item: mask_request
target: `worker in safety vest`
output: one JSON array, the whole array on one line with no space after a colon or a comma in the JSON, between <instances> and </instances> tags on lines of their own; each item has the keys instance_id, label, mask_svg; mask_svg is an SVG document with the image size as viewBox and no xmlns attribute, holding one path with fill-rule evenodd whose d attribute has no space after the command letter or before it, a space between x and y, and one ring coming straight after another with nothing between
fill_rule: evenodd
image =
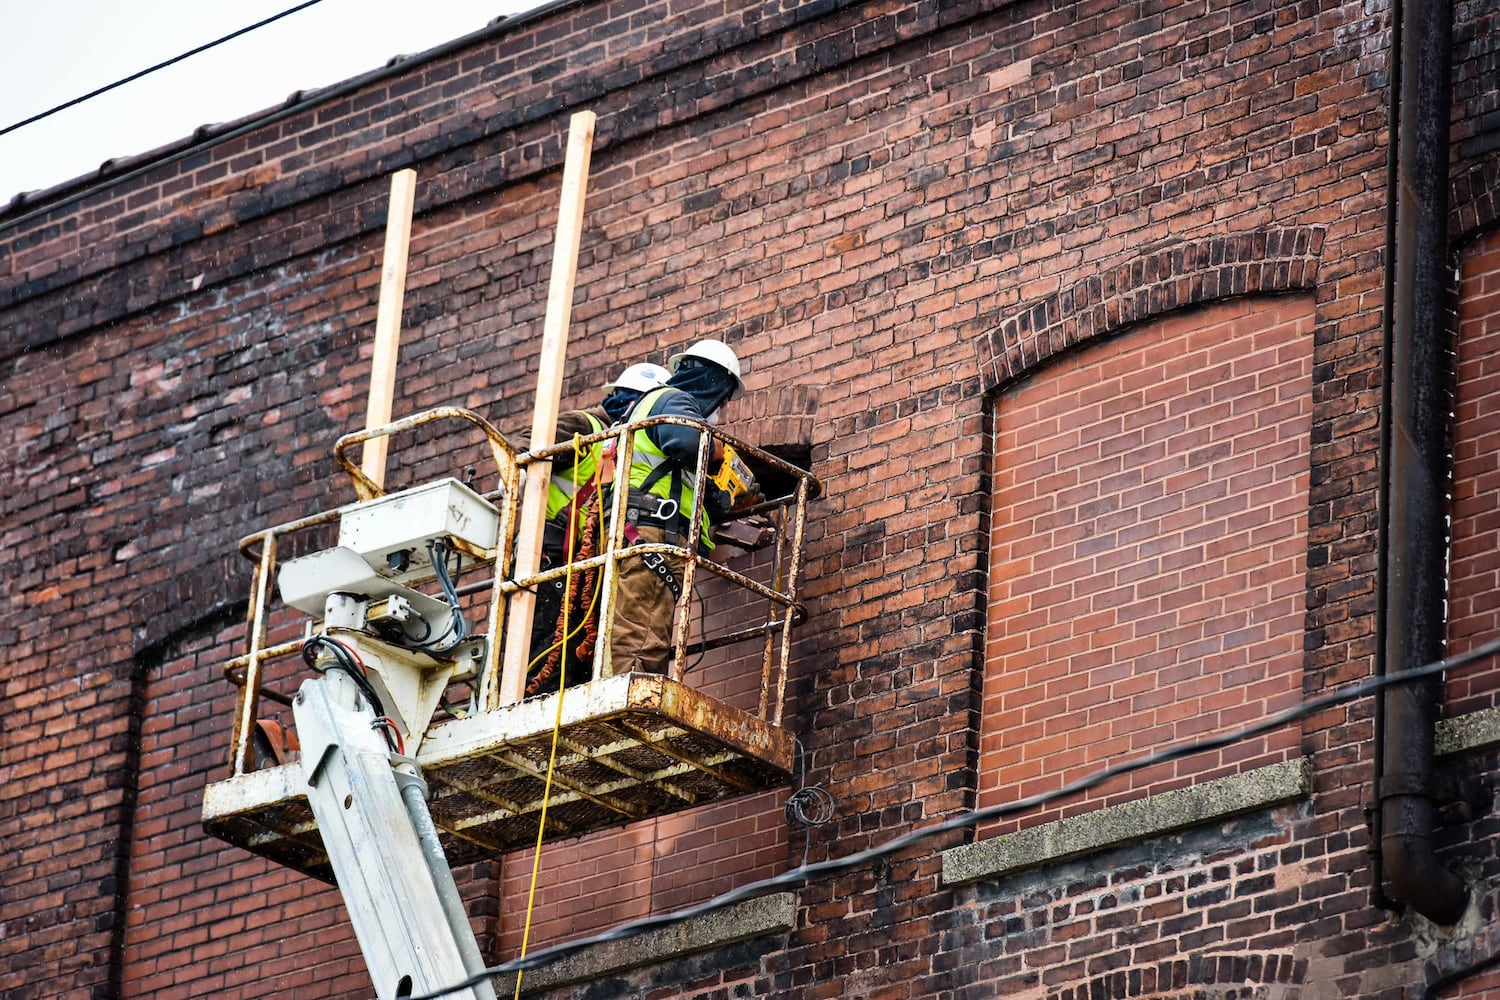
<instances>
[{"instance_id":1,"label":"worker in safety vest","mask_svg":"<svg viewBox=\"0 0 1500 1000\"><path fill-rule=\"evenodd\" d=\"M688 547L687 533L698 486L695 475L700 432L691 426L660 424L634 431L628 482L626 541L633 544L661 542ZM674 604L680 593L684 559L670 554L652 553L621 559L611 641L613 671L617 674L629 671L665 673L671 660L671 629ZM683 416L716 425L721 405L743 392L740 361L733 350L719 340L701 340L668 361L673 371L666 387L646 394L630 412L629 423L664 415ZM711 476L724 455L724 442L713 438L706 468ZM704 555L713 549L707 508L696 550Z\"/></svg>"},{"instance_id":2,"label":"worker in safety vest","mask_svg":"<svg viewBox=\"0 0 1500 1000\"><path fill-rule=\"evenodd\" d=\"M596 480L606 442L593 442L579 454L567 449L553 458L548 491L541 568L557 567L575 561L582 549L589 511L599 487ZM562 657L548 655L561 642L566 652L568 685L589 680L589 663L576 652L584 618L593 602L586 592L580 606L571 609L567 638L557 634L567 579L562 578L538 586L532 628L528 693L533 695L558 689L556 662ZM556 427L556 442L593 435L622 420L645 394L665 385L671 373L660 365L639 362L626 368L614 381L605 385L606 394L599 406L560 413ZM550 658L552 670L546 670Z\"/></svg>"}]
</instances>

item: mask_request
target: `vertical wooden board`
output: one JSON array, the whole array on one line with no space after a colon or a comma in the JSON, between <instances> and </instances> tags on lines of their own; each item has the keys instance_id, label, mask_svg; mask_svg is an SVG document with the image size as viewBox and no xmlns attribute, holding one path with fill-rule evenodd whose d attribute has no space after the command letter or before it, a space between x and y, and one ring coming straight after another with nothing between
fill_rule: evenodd
<instances>
[{"instance_id":1,"label":"vertical wooden board","mask_svg":"<svg viewBox=\"0 0 1500 1000\"><path fill-rule=\"evenodd\" d=\"M393 175L384 249L365 428L368 430L391 422L401 319L407 271L416 175L413 169L404 169ZM361 458L361 471L383 490L386 465L388 438L379 436L364 443Z\"/></svg>"},{"instance_id":2,"label":"vertical wooden board","mask_svg":"<svg viewBox=\"0 0 1500 1000\"><path fill-rule=\"evenodd\" d=\"M571 118L542 343L538 384L530 441L533 450L550 445L554 441L577 266L589 166L596 118L592 111L577 112ZM522 492L515 558L515 577L519 579L534 574L539 568L550 468L546 462L530 465ZM503 705L519 701L523 696L535 595L522 589L510 599L499 699Z\"/></svg>"}]
</instances>

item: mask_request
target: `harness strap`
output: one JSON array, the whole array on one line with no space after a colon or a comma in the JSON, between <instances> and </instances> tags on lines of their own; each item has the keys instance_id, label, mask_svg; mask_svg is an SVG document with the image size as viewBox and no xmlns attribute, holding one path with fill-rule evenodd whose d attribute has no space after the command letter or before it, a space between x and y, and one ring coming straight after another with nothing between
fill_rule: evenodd
<instances>
[{"instance_id":1,"label":"harness strap","mask_svg":"<svg viewBox=\"0 0 1500 1000\"><path fill-rule=\"evenodd\" d=\"M663 460L654 466L648 473L638 489L649 494L655 485L664 477L670 473L671 477L669 499L677 504L681 504L683 483L685 472L678 462L663 455ZM664 394L656 394L644 415L648 418ZM626 419L632 419L636 416L634 407ZM637 407L646 400L644 396Z\"/></svg>"},{"instance_id":2,"label":"harness strap","mask_svg":"<svg viewBox=\"0 0 1500 1000\"><path fill-rule=\"evenodd\" d=\"M675 462L669 459L665 459L650 470L638 489L648 493L670 471L674 472L673 492L672 499L679 499L677 494L680 489L680 471Z\"/></svg>"},{"instance_id":3,"label":"harness strap","mask_svg":"<svg viewBox=\"0 0 1500 1000\"><path fill-rule=\"evenodd\" d=\"M641 558L643 564L659 577L672 594L674 601L680 600L682 589L680 583L667 564L663 553L657 552L645 553Z\"/></svg>"},{"instance_id":4,"label":"harness strap","mask_svg":"<svg viewBox=\"0 0 1500 1000\"><path fill-rule=\"evenodd\" d=\"M672 594L674 601L679 600L682 592L680 583L667 564L663 553L653 552L642 555L641 559L643 564L660 578ZM635 523L627 523L624 527L623 533L628 546L633 546L643 541Z\"/></svg>"}]
</instances>

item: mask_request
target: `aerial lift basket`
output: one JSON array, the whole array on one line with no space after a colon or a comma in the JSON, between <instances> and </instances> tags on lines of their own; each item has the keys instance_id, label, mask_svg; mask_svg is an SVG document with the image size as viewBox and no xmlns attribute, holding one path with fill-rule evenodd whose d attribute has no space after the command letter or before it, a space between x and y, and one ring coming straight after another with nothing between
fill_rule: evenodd
<instances>
[{"instance_id":1,"label":"aerial lift basket","mask_svg":"<svg viewBox=\"0 0 1500 1000\"><path fill-rule=\"evenodd\" d=\"M287 735L296 682L308 672L301 661L305 632L329 595L345 588L424 603L440 600L430 593L438 569L424 559L421 539L441 535L475 581L458 588L461 601L486 628L441 654L393 650L417 681L392 685L407 746L429 788L428 805L450 865L463 865L536 843L555 725L559 736L544 837L555 841L789 783L794 768L795 740L780 726L792 626L805 616L795 591L807 505L822 489L811 474L712 428L701 427L700 481L711 437L726 441L782 493L743 512L775 527L770 580L756 579L677 547L624 544L621 511L612 511L604 551L573 568L595 568L603 581L593 681L526 699L516 676L503 676L501 642L511 597L568 572L560 566L515 580L512 563L522 471L568 448L613 439L620 464L629 464L633 435L613 430L519 456L495 428L472 411L445 407L340 438L334 455L352 477L360 502L259 531L241 541L241 550L253 563L246 652L227 663L224 674L238 689L228 777L205 788L203 821L208 833L327 882L334 877L306 796L305 778ZM667 674L612 673L608 640L617 563L655 548L670 550L687 561L673 635L674 660ZM481 430L498 471L499 488L481 495L453 478L388 495L346 456L350 447L440 420L460 420ZM728 704L683 678L689 660L715 650L752 648L759 642L759 703ZM691 608L694 576L755 609L715 635L693 634ZM315 548L340 535L334 558ZM704 512L698 509L690 536L694 538Z\"/></svg>"}]
</instances>

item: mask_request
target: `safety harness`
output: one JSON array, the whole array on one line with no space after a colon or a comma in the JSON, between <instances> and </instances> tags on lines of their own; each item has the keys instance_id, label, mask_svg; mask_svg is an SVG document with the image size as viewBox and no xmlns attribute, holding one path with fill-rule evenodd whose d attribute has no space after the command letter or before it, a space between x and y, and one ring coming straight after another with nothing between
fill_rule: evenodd
<instances>
[{"instance_id":1,"label":"safety harness","mask_svg":"<svg viewBox=\"0 0 1500 1000\"><path fill-rule=\"evenodd\" d=\"M598 623L592 612L597 593L598 567L586 569L576 574L571 571L571 563L588 560L597 554L602 507L601 481L608 465L602 445L597 443L584 452L580 447L581 435L574 435L574 462L570 477L552 477L549 493L549 525L561 521L564 540L563 552L570 569L561 587L559 612L546 658L541 667L529 676L526 688L527 696L537 694L549 683L567 654L569 642L582 631L583 636L573 650L579 664L586 667L592 663L594 643L598 633ZM576 607L583 611L583 621L570 629L567 610ZM585 413L594 434L603 429L605 425L593 415ZM580 597L589 594L588 607L582 607ZM561 494L564 501L554 505L552 497ZM582 529L578 529L581 513Z\"/></svg>"},{"instance_id":2,"label":"safety harness","mask_svg":"<svg viewBox=\"0 0 1500 1000\"><path fill-rule=\"evenodd\" d=\"M566 513L568 505L577 503L581 491L587 491L600 467L602 443L596 442L584 450L575 451L574 465L563 473L552 475L549 480L546 519L550 522L562 521L565 525L571 516ZM591 412L581 411L589 427L588 436L605 430L606 424Z\"/></svg>"},{"instance_id":3,"label":"safety harness","mask_svg":"<svg viewBox=\"0 0 1500 1000\"><path fill-rule=\"evenodd\" d=\"M651 466L641 482L628 488L624 535L629 546L640 543L639 525L656 527L688 544L692 518L683 509L684 500L690 505L696 495L696 477L689 476L679 463L668 458L650 439L645 430L640 430L634 451L635 461ZM642 563L661 580L677 601L682 595L682 585L668 564L664 553L652 552L641 556ZM647 394L631 410L628 419L647 418L670 389L665 387ZM704 538L699 542L699 548L712 549L705 522ZM663 479L669 479L665 497L655 490Z\"/></svg>"},{"instance_id":4,"label":"safety harness","mask_svg":"<svg viewBox=\"0 0 1500 1000\"><path fill-rule=\"evenodd\" d=\"M665 454L651 438L646 429L635 431L632 465L626 477L629 490L627 505L627 523L651 525L673 532L686 539L691 522L690 514L698 489L697 477ZM681 390L663 387L645 395L628 414L628 420L649 418L658 404L668 393ZM711 550L713 546L705 520L699 541L700 550ZM639 467L646 470L639 483L632 483ZM667 490L663 492L658 487L669 477Z\"/></svg>"},{"instance_id":5,"label":"safety harness","mask_svg":"<svg viewBox=\"0 0 1500 1000\"><path fill-rule=\"evenodd\" d=\"M680 496L681 469L672 462L672 496L663 499L649 489L667 473L668 463L663 463L652 470L640 488L632 488L627 498L626 522L622 532L629 547L643 541L637 526L642 524L658 527L667 532L675 532L680 539L686 539L690 522L679 513L679 502L675 497ZM682 591L681 584L666 562L665 553L649 552L641 556L642 563L663 581L675 601L680 599Z\"/></svg>"}]
</instances>

